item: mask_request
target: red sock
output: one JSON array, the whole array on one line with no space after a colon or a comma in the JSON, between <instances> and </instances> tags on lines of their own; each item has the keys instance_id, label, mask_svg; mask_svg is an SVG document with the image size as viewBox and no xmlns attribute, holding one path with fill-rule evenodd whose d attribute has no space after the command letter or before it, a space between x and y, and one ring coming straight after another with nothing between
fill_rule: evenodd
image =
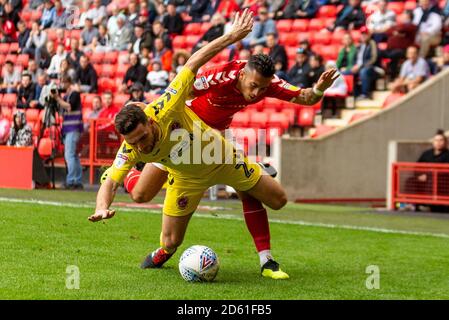
<instances>
[{"instance_id":1,"label":"red sock","mask_svg":"<svg viewBox=\"0 0 449 320\"><path fill-rule=\"evenodd\" d=\"M127 175L124 181L124 186L128 193L131 193L137 183L139 178L141 174L141 172L134 168L132 168Z\"/></svg>"},{"instance_id":2,"label":"red sock","mask_svg":"<svg viewBox=\"0 0 449 320\"><path fill-rule=\"evenodd\" d=\"M258 252L265 250L270 250L270 234L268 218L267 212L260 201L254 198L250 197L246 197L242 201L245 221L248 229L253 238L256 248Z\"/></svg>"}]
</instances>

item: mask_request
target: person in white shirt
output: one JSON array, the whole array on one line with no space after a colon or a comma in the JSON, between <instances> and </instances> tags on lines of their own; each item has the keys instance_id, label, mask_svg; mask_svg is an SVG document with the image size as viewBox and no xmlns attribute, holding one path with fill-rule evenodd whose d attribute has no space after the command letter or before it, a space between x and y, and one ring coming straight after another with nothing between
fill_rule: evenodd
<instances>
[{"instance_id":1,"label":"person in white shirt","mask_svg":"<svg viewBox=\"0 0 449 320\"><path fill-rule=\"evenodd\" d=\"M78 21L78 28L84 28L85 24L85 20L89 15L89 11L91 3L91 0L83 0L81 5L82 9L81 10L82 12Z\"/></svg>"},{"instance_id":2,"label":"person in white shirt","mask_svg":"<svg viewBox=\"0 0 449 320\"><path fill-rule=\"evenodd\" d=\"M102 20L107 18L107 12L106 7L102 5L102 1L100 0L94 0L94 3L92 8L88 10L87 15L87 16L91 18L93 22L93 25L97 27L104 21Z\"/></svg>"},{"instance_id":3,"label":"person in white shirt","mask_svg":"<svg viewBox=\"0 0 449 320\"><path fill-rule=\"evenodd\" d=\"M378 3L378 10L374 12L371 16L368 17L367 22L367 26L372 34L372 38L377 42L383 42L387 40L387 36L386 31L396 24L396 15L394 11L387 9L388 2L385 0L380 0Z\"/></svg>"},{"instance_id":4,"label":"person in white shirt","mask_svg":"<svg viewBox=\"0 0 449 320\"><path fill-rule=\"evenodd\" d=\"M418 30L416 39L416 43L420 45L419 55L424 58L426 58L428 54L431 47L437 45L441 42L442 36L442 19L440 15L436 13L431 10L431 5L430 0L419 0L419 4L420 6L415 9L413 13L414 15L413 24L418 25Z\"/></svg>"},{"instance_id":5,"label":"person in white shirt","mask_svg":"<svg viewBox=\"0 0 449 320\"><path fill-rule=\"evenodd\" d=\"M116 33L119 28L117 22L118 17L119 13L119 9L116 4L111 6L112 14L109 18L107 24L107 29L109 33L111 36Z\"/></svg>"},{"instance_id":6,"label":"person in white shirt","mask_svg":"<svg viewBox=\"0 0 449 320\"><path fill-rule=\"evenodd\" d=\"M61 63L66 57L65 49L63 44L58 44L56 54L52 57L49 68L47 70L47 74L48 74L50 78L57 78L58 74L60 73L60 69Z\"/></svg>"},{"instance_id":7,"label":"person in white shirt","mask_svg":"<svg viewBox=\"0 0 449 320\"><path fill-rule=\"evenodd\" d=\"M161 62L158 60L154 60L152 63L152 71L150 71L147 75L147 80L150 86L151 91L157 93L161 90L165 89L168 84L168 76L169 78L168 72L162 69Z\"/></svg>"}]
</instances>

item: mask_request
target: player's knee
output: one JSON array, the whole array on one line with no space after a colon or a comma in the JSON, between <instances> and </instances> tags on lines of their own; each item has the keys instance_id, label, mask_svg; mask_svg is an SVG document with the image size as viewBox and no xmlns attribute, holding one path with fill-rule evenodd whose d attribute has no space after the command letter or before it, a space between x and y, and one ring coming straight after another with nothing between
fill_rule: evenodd
<instances>
[{"instance_id":1,"label":"player's knee","mask_svg":"<svg viewBox=\"0 0 449 320\"><path fill-rule=\"evenodd\" d=\"M280 192L273 200L270 205L270 208L274 210L279 210L283 208L287 203L287 196L285 192Z\"/></svg>"},{"instance_id":2,"label":"player's knee","mask_svg":"<svg viewBox=\"0 0 449 320\"><path fill-rule=\"evenodd\" d=\"M141 192L134 191L130 193L130 195L133 201L137 203L143 203L147 202L151 200L145 193Z\"/></svg>"},{"instance_id":3,"label":"player's knee","mask_svg":"<svg viewBox=\"0 0 449 320\"><path fill-rule=\"evenodd\" d=\"M183 242L183 238L175 235L169 235L164 237L164 246L167 248L171 249L175 249L179 247L182 243Z\"/></svg>"}]
</instances>

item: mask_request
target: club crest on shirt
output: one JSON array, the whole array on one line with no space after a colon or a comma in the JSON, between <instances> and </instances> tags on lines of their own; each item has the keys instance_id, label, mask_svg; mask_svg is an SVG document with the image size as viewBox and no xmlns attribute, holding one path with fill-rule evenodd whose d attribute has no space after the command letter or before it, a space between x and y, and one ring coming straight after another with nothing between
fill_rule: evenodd
<instances>
[{"instance_id":1,"label":"club crest on shirt","mask_svg":"<svg viewBox=\"0 0 449 320\"><path fill-rule=\"evenodd\" d=\"M188 198L185 196L181 197L177 200L177 205L179 209L185 209L187 207L188 203Z\"/></svg>"},{"instance_id":2,"label":"club crest on shirt","mask_svg":"<svg viewBox=\"0 0 449 320\"><path fill-rule=\"evenodd\" d=\"M197 90L207 90L209 88L209 84L205 76L203 76L201 77L196 79L194 83L194 88Z\"/></svg>"},{"instance_id":3,"label":"club crest on shirt","mask_svg":"<svg viewBox=\"0 0 449 320\"><path fill-rule=\"evenodd\" d=\"M120 169L128 160L128 156L125 155L121 153L118 153L114 163L116 168Z\"/></svg>"}]
</instances>

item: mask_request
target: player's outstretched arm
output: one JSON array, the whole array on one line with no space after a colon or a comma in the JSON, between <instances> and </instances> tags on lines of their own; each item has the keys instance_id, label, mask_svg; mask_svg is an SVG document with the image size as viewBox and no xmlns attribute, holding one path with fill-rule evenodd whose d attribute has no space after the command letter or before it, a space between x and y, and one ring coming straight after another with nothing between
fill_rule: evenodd
<instances>
[{"instance_id":1,"label":"player's outstretched arm","mask_svg":"<svg viewBox=\"0 0 449 320\"><path fill-rule=\"evenodd\" d=\"M115 210L109 210L109 208L112 203L119 185L110 178L108 177L105 181L101 186L98 192L97 196L95 213L88 218L89 221L94 222L100 221L100 220L112 218L115 214Z\"/></svg>"},{"instance_id":2,"label":"player's outstretched arm","mask_svg":"<svg viewBox=\"0 0 449 320\"><path fill-rule=\"evenodd\" d=\"M292 102L302 105L313 105L317 103L323 96L325 90L332 86L333 83L339 76L337 69L333 68L326 71L321 75L316 85L312 88L301 89L299 96Z\"/></svg>"},{"instance_id":3,"label":"player's outstretched arm","mask_svg":"<svg viewBox=\"0 0 449 320\"><path fill-rule=\"evenodd\" d=\"M230 45L243 39L252 31L254 21L253 19L252 12L246 9L241 13L238 12L235 16L234 22L232 26L231 31L209 43L196 52L190 57L185 66L189 68L192 72L196 74L200 67L201 67L213 58L217 54Z\"/></svg>"}]
</instances>

